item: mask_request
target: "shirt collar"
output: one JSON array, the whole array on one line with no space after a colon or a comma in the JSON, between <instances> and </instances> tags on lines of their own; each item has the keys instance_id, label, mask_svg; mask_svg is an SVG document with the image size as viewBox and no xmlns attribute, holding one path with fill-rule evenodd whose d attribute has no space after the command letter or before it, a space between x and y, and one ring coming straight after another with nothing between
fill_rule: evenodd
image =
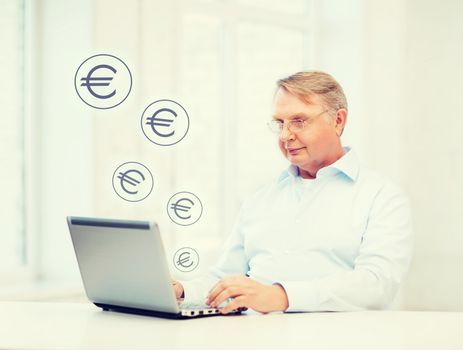
<instances>
[{"instance_id":1,"label":"shirt collar","mask_svg":"<svg viewBox=\"0 0 463 350\"><path fill-rule=\"evenodd\" d=\"M354 151L349 147L343 147L345 154L339 159L335 162L319 170L317 174L317 178L324 177L341 173L345 174L348 178L355 182L358 176L359 168L359 162L357 157ZM287 170L280 176L279 180L281 180L288 176L295 178L299 177L299 168L294 165L290 165Z\"/></svg>"}]
</instances>

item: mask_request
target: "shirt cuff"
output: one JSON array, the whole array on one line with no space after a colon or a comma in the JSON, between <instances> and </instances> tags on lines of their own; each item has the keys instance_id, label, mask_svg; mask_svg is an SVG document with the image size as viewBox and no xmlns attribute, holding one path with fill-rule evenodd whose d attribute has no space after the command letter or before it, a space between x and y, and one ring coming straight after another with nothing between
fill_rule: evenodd
<instances>
[{"instance_id":1,"label":"shirt cuff","mask_svg":"<svg viewBox=\"0 0 463 350\"><path fill-rule=\"evenodd\" d=\"M285 291L287 296L288 302L288 307L284 312L290 312L315 311L316 307L319 303L319 292L318 287L316 282L310 282L302 281L304 282L292 281L280 281L273 284L279 284Z\"/></svg>"}]
</instances>

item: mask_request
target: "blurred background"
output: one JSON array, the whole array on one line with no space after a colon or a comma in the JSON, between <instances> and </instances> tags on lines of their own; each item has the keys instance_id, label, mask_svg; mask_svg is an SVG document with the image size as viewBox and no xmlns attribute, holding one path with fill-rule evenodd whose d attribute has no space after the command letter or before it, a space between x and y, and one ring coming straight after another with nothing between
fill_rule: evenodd
<instances>
[{"instance_id":1,"label":"blurred background","mask_svg":"<svg viewBox=\"0 0 463 350\"><path fill-rule=\"evenodd\" d=\"M412 200L416 246L412 266L393 307L410 310L463 310L462 246L463 144L459 141L463 128L461 86L463 79L463 2L456 0L286 0L137 0L1 0L0 5L0 73L3 83L0 87L0 153L2 193L0 212L0 300L85 300L65 216L74 215L156 220L160 225L169 258L183 246L195 247L201 258L199 268L187 274L172 268L174 278L190 279L204 272L215 260L221 243L229 233L242 200L262 185L274 179L287 166L268 128L276 80L301 70L320 69L332 74L343 86L349 102L349 117L342 144L353 146L362 161L402 186ZM125 102L113 109L97 110L81 102L74 88L74 74L83 60L100 52L119 56L131 69L134 87ZM148 104L164 97L180 102L190 115L191 128L184 141L169 147L156 146L145 138L140 127L140 117ZM152 170L155 186L150 196L141 202L127 202L116 196L111 183L114 170L126 161L139 161ZM173 223L166 214L165 204L172 194L183 190L194 192L202 201L205 213L195 225L181 227Z\"/></svg>"}]
</instances>

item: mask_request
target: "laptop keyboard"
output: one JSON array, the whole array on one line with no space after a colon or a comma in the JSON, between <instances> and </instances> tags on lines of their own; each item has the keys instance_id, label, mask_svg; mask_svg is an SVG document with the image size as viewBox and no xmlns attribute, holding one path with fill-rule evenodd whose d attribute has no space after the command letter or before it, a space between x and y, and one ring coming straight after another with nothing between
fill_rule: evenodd
<instances>
[{"instance_id":1,"label":"laptop keyboard","mask_svg":"<svg viewBox=\"0 0 463 350\"><path fill-rule=\"evenodd\" d=\"M212 309L212 308L204 303L199 303L189 302L179 301L179 307L182 309L194 309L192 310L201 309Z\"/></svg>"}]
</instances>

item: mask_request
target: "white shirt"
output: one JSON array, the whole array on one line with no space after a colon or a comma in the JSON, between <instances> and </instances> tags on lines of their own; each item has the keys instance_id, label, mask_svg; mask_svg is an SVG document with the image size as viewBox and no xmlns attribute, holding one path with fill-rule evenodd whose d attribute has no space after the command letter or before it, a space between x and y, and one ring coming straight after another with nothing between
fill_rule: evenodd
<instances>
[{"instance_id":1,"label":"white shirt","mask_svg":"<svg viewBox=\"0 0 463 350\"><path fill-rule=\"evenodd\" d=\"M207 276L193 281L183 281L186 302L203 302L210 288L220 279L228 275L248 274L250 278L265 284L278 283L285 289L289 303L288 311L341 311L386 308L394 298L404 274L408 268L412 253L412 235L411 218L408 200L400 190L390 182L360 165L353 151L346 147L346 154L333 164L319 170L315 180L301 179L297 166L291 166L273 183L261 190L244 202L233 230L224 246L224 250L218 263Z\"/></svg>"}]
</instances>

